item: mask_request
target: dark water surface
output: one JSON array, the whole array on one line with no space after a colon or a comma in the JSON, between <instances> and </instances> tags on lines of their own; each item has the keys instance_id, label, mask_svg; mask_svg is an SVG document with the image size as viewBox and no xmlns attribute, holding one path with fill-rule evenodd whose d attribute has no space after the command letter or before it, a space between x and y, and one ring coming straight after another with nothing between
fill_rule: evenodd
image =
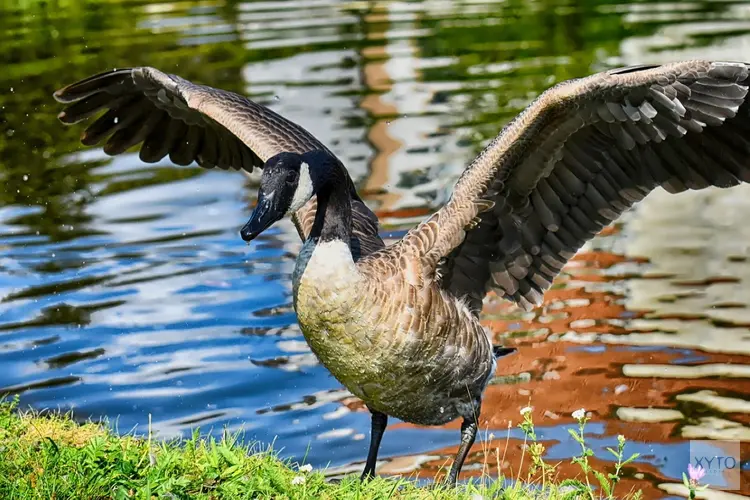
<instances>
[{"instance_id":1,"label":"dark water surface","mask_svg":"<svg viewBox=\"0 0 750 500\"><path fill-rule=\"evenodd\" d=\"M377 210L386 231L407 227L444 202L462 168L507 121L541 91L559 81L620 65L694 58L750 60L750 2L443 1L379 2L322 0L277 2L9 1L0 6L0 354L0 393L19 393L23 404L39 408L74 408L79 418L108 416L121 430L146 429L149 413L160 437L180 436L199 425L205 432L245 428L247 438L275 444L284 456L306 459L315 466L360 467L366 453L369 415L314 359L299 332L291 305L290 273L300 244L290 222L284 222L247 247L237 235L256 193L252 183L237 173L141 163L134 152L114 159L78 144L81 127L61 127L51 95L56 88L105 69L146 64L205 83L250 95L313 131L345 161L366 200ZM502 363L484 406L483 441L469 459L466 471L517 474L521 444L513 430L506 459L497 461L492 450L505 447L508 422L519 423L519 409L529 403L551 461L565 460L577 452L567 434L572 410L582 407L592 411L591 440L601 464L610 461L603 449L624 433L631 449L644 455L627 474L653 497L669 493L681 474L688 439L750 440L750 188L671 195L658 191L586 247L561 276L543 308L527 314L490 299L485 318L500 341L517 345L520 353ZM444 428L421 428L396 422L383 439L383 473L434 475L456 448L458 421Z\"/></svg>"}]
</instances>

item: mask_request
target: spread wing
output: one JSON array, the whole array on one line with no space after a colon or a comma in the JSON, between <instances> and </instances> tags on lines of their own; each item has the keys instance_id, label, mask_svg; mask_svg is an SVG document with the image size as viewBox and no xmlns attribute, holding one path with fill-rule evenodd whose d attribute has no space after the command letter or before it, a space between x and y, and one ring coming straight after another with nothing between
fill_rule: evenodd
<instances>
[{"instance_id":1,"label":"spread wing","mask_svg":"<svg viewBox=\"0 0 750 500\"><path fill-rule=\"evenodd\" d=\"M542 302L543 295L568 260L597 233L659 185L671 193L714 186L725 188L750 181L750 106L748 102L749 64L702 61L688 61L667 65L622 68L562 83L546 91L505 127L496 139L479 155L458 180L450 202L405 237L420 249L424 266L434 270L443 288L467 298L475 313L481 310L483 297L491 289L528 310Z\"/></svg>"},{"instance_id":2,"label":"spread wing","mask_svg":"<svg viewBox=\"0 0 750 500\"><path fill-rule=\"evenodd\" d=\"M153 164L168 155L172 162L179 165L189 165L194 161L202 167L252 171L254 167L262 167L267 159L281 152L303 153L315 149L331 152L308 131L265 107L237 94L193 83L175 75L169 75L149 67L119 69L95 75L56 91L53 97L68 106L58 116L64 124L75 124L107 110L82 133L81 140L85 146L95 146L105 141L103 149L109 155L117 155L140 143L140 160ZM377 218L356 194L352 183L352 202L354 225L353 243L365 255L384 246L378 234ZM305 239L311 230L316 205L314 199L298 211L293 219L301 238Z\"/></svg>"}]
</instances>

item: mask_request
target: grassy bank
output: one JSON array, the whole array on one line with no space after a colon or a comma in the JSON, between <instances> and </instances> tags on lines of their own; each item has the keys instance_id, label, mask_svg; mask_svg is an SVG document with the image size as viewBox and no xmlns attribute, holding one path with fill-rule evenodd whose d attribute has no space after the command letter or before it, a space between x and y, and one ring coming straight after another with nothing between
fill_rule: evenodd
<instances>
[{"instance_id":1,"label":"grassy bank","mask_svg":"<svg viewBox=\"0 0 750 500\"><path fill-rule=\"evenodd\" d=\"M337 483L327 482L323 474L307 466L281 461L273 453L241 445L232 437L217 440L200 438L197 433L190 439L168 442L160 442L128 436L117 436L104 426L95 423L77 424L66 415L54 414L41 415L31 412L19 412L15 403L0 402L0 499L149 499L153 498L190 499L278 498L303 499L357 499L404 498L457 499L598 498L605 495L600 487L596 491L578 481L552 481L552 468L542 462L538 470L551 479L538 481L532 486L518 485L504 489L494 479L478 480L457 488L419 487L405 479L379 478L363 484L354 475ZM532 444L529 456L535 457Z\"/></svg>"}]
</instances>

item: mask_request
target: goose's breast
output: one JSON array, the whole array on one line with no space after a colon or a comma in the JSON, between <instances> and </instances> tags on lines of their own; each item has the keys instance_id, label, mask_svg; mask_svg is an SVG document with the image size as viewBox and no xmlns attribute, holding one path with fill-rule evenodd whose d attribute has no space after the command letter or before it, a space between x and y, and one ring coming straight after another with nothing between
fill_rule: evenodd
<instances>
[{"instance_id":1,"label":"goose's breast","mask_svg":"<svg viewBox=\"0 0 750 500\"><path fill-rule=\"evenodd\" d=\"M365 376L371 368L368 357L371 352L371 336L357 311L367 307L361 291L363 278L359 275L347 244L337 241L314 244L309 242L304 245L298 258L293 278L295 309L301 329L310 347L323 364L343 383L348 386Z\"/></svg>"}]
</instances>

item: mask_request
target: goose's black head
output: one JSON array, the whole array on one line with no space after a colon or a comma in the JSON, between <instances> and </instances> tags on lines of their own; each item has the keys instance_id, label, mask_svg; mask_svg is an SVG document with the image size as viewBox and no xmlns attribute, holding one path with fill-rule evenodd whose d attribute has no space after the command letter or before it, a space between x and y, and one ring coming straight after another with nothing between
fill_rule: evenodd
<instances>
[{"instance_id":1,"label":"goose's black head","mask_svg":"<svg viewBox=\"0 0 750 500\"><path fill-rule=\"evenodd\" d=\"M304 205L315 194L317 184L321 176L325 174L328 164L323 152L309 152L301 155L296 153L280 153L267 160L263 168L257 200L257 204L249 220L241 230L241 237L248 242L254 239L261 233L286 215L291 215Z\"/></svg>"}]
</instances>

